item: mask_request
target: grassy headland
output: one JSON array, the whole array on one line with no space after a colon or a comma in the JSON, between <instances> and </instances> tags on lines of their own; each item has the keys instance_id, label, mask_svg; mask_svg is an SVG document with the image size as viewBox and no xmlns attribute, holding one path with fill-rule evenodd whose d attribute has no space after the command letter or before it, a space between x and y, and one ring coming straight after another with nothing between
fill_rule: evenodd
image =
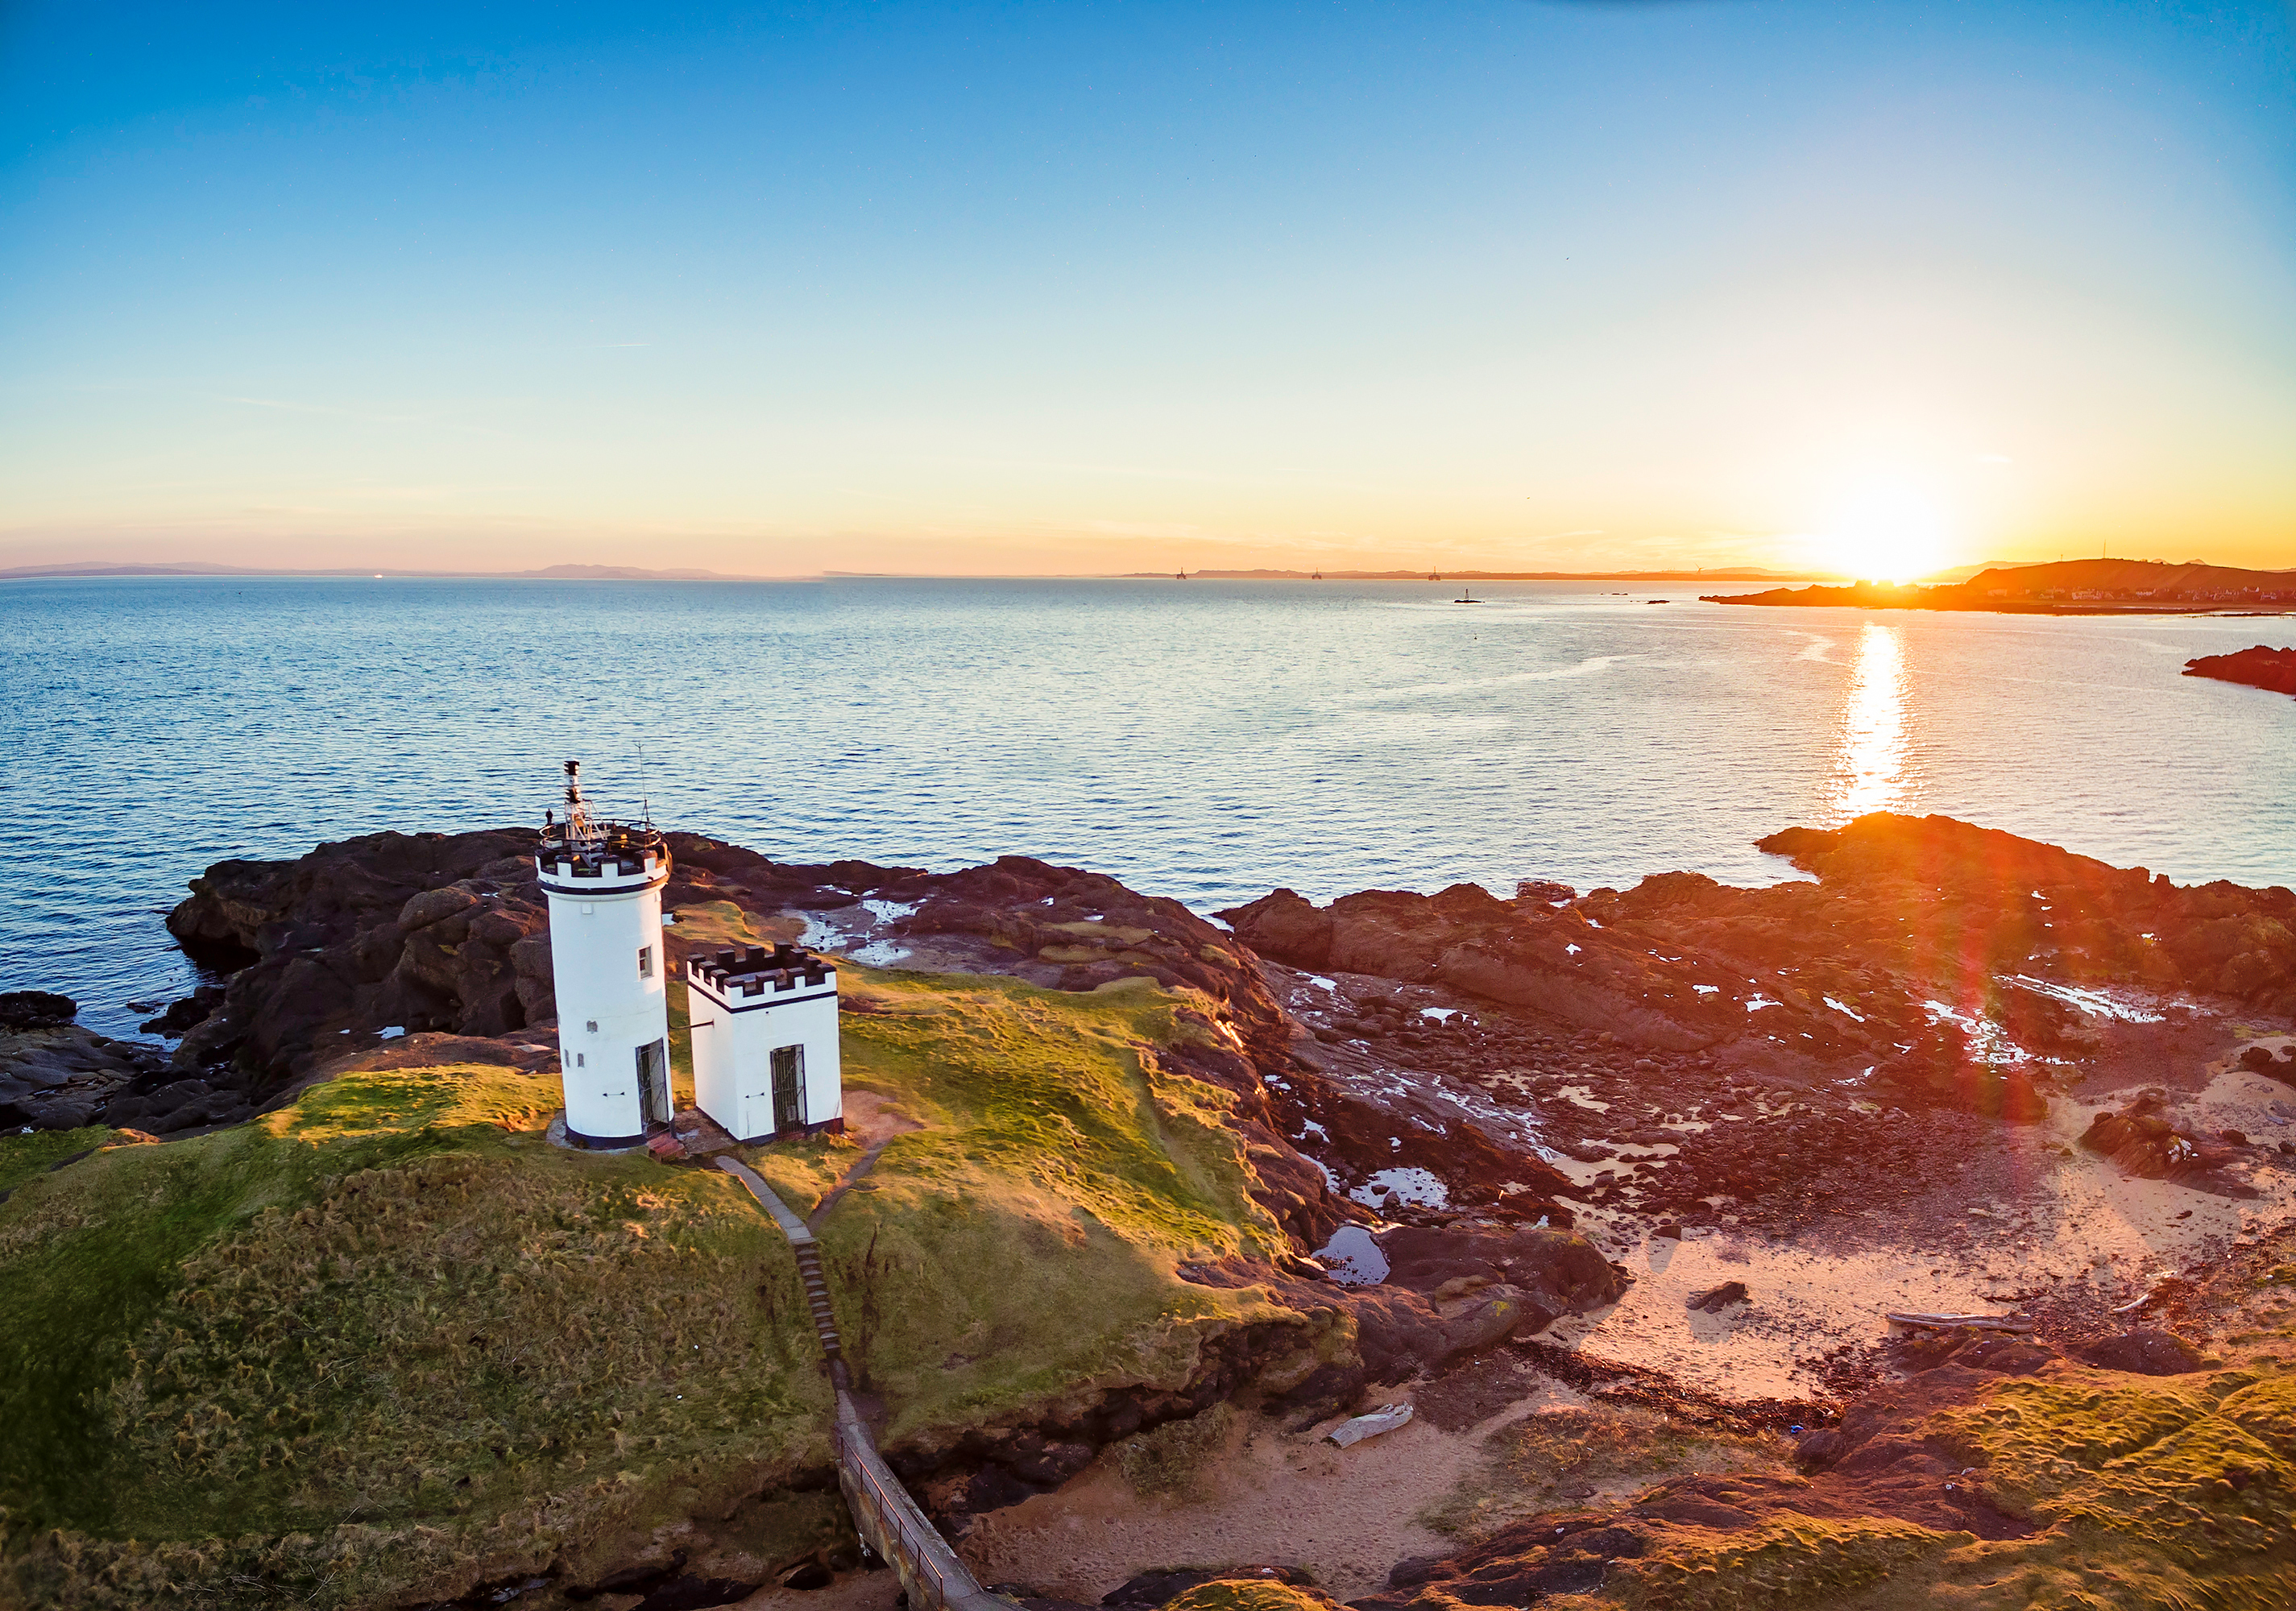
<instances>
[{"instance_id":1,"label":"grassy headland","mask_svg":"<svg viewBox=\"0 0 2296 1611\"><path fill-rule=\"evenodd\" d=\"M382 1604L555 1563L579 1576L667 1519L728 1513L826 1459L827 1396L786 1245L732 1180L718 1172L554 1149L539 1133L558 1098L556 1076L470 1065L347 1073L250 1124L169 1144L111 1147L50 1173L53 1161L104 1138L0 1137L0 1178L21 1181L0 1208L0 1491L6 1528L0 1602L103 1606ZM1185 1032L1175 998L1142 983L1077 996L998 979L862 975L849 981L873 1009L847 1018L846 1081L918 1121L825 1215L821 1232L852 1361L893 1411L892 1437L926 1440L1101 1384L1185 1379L1203 1337L1248 1318L1289 1319L1259 1296L1183 1283L1175 1262L1272 1243L1275 1232L1247 1195L1249 1160L1218 1116L1226 1094L1164 1067L1157 1050ZM825 1140L761 1151L758 1161L803 1211L859 1157L853 1142Z\"/></svg>"}]
</instances>

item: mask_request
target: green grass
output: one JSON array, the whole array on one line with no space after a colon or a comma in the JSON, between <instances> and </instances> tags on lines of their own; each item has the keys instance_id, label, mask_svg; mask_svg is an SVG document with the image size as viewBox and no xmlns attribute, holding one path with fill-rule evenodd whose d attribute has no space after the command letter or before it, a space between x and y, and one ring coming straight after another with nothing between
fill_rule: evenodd
<instances>
[{"instance_id":1,"label":"green grass","mask_svg":"<svg viewBox=\"0 0 2296 1611\"><path fill-rule=\"evenodd\" d=\"M816 1448L826 1402L785 1247L728 1180L666 1169L644 1157L598 1157L549 1148L536 1131L557 1097L555 1077L463 1066L346 1075L252 1124L165 1146L112 1149L20 1190L0 1213L0 1489L14 1592L30 1603L188 1605L237 1575L236 1603L355 1603L369 1591L582 1550L598 1531L738 1491Z\"/></svg>"},{"instance_id":2,"label":"green grass","mask_svg":"<svg viewBox=\"0 0 2296 1611\"><path fill-rule=\"evenodd\" d=\"M98 1138L12 1138L0 1164L23 1182L0 1210L0 1604L394 1606L546 1563L609 1564L667 1520L725 1515L826 1457L827 1394L785 1240L722 1172L551 1149L538 1132L561 1098L556 1075L460 1065L346 1075L249 1125L156 1146L112 1147L52 1173L46 1165ZM1186 1033L1177 998L1140 981L1078 996L997 979L863 973L848 981L881 1010L846 1018L847 1084L879 1093L926 1126L894 1139L866 1181L824 1221L824 1256L851 1358L895 1412L891 1437L930 1441L1111 1384L1185 1380L1207 1337L1249 1319L1298 1320L1256 1290L1220 1291L1177 1280L1178 1260L1275 1244L1218 1090L1168 1068L1164 1050ZM803 1211L852 1164L854 1142L819 1138L759 1151L758 1166Z\"/></svg>"},{"instance_id":3,"label":"green grass","mask_svg":"<svg viewBox=\"0 0 2296 1611\"><path fill-rule=\"evenodd\" d=\"M1160 1051L1184 1034L1177 998L1140 979L1078 995L992 978L869 974L865 983L879 1011L846 1017L843 1057L847 1087L879 1092L925 1126L890 1141L861 1190L842 1197L818 1227L842 1334L856 1367L896 1411L890 1437L924 1439L1104 1383L1184 1380L1206 1338L1245 1320L1288 1316L1256 1288L1228 1292L1179 1281L1177 1262L1276 1246L1281 1233L1248 1196L1250 1173L1239 1138L1222 1124L1228 1094L1169 1068Z\"/></svg>"},{"instance_id":4,"label":"green grass","mask_svg":"<svg viewBox=\"0 0 2296 1611\"><path fill-rule=\"evenodd\" d=\"M0 1191L10 1191L48 1172L70 1158L114 1141L117 1133L100 1125L67 1132L9 1133L0 1135Z\"/></svg>"}]
</instances>

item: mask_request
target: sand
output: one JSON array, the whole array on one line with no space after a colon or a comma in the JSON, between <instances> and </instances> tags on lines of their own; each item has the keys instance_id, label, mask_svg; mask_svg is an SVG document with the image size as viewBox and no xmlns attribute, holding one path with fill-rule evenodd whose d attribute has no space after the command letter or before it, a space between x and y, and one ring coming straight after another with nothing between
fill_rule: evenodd
<instances>
[{"instance_id":1,"label":"sand","mask_svg":"<svg viewBox=\"0 0 2296 1611\"><path fill-rule=\"evenodd\" d=\"M1873 1348L1888 1337L1887 1311L2003 1313L2053 1292L2110 1310L2143 1295L2155 1280L2218 1254L2236 1238L2296 1221L2296 1168L2255 1159L2234 1171L2259 1197L2246 1200L2183 1184L2134 1178L2072 1144L2099 1108L2123 1106L2141 1086L2078 1102L2057 1101L2047 1122L2002 1131L2008 1169L1989 1169L1980 1190L1939 1189L1910 1212L1884 1222L1851 1215L1792 1241L1698 1228L1681 1242L1651 1236L1649 1222L1628 1213L1593 1209L1580 1224L1636 1278L1626 1298L1611 1308L1556 1322L1541 1339L1572 1346L1590 1357L1663 1370L1687 1386L1730 1398L1824 1396L1823 1362L1845 1349ZM2296 1090L2226 1060L2210 1066L2206 1086L2174 1100L2169 1116L2197 1130L2241 1129L2253 1140L2296 1134L2296 1126L2271 1124L2275 1102L2296 1113ZM1747 1283L1752 1300L1713 1316L1686 1308L1687 1296L1734 1280Z\"/></svg>"},{"instance_id":2,"label":"sand","mask_svg":"<svg viewBox=\"0 0 2296 1611\"><path fill-rule=\"evenodd\" d=\"M980 1518L960 1549L984 1582L1017 1581L1048 1595L1090 1603L1140 1571L1179 1566L1268 1565L1303 1567L1341 1600L1375 1591L1396 1561L1412 1555L1447 1554L1455 1546L1418 1518L1486 1461L1485 1441L1493 1430L1548 1405L1583 1401L1561 1385L1532 1379L1524 1396L1464 1432L1446 1432L1423 1415L1397 1430L1343 1450L1321 1440L1340 1417L1293 1433L1260 1416L1242 1417L1222 1455L1210 1465L1204 1495L1186 1501L1138 1497L1106 1456L1064 1488ZM1382 1402L1409 1402L1408 1387L1380 1392Z\"/></svg>"}]
</instances>

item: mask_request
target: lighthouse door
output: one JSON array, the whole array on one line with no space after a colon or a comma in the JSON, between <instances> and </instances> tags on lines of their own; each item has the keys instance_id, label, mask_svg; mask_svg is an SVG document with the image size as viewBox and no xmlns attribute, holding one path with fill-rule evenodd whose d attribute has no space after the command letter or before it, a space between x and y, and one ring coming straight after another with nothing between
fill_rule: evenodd
<instances>
[{"instance_id":1,"label":"lighthouse door","mask_svg":"<svg viewBox=\"0 0 2296 1611\"><path fill-rule=\"evenodd\" d=\"M665 1043L658 1040L636 1050L642 1119L645 1123L668 1123L674 1116L669 1085Z\"/></svg>"},{"instance_id":2,"label":"lighthouse door","mask_svg":"<svg viewBox=\"0 0 2296 1611\"><path fill-rule=\"evenodd\" d=\"M803 1127L807 1123L802 1045L776 1048L771 1052L771 1067L775 1132Z\"/></svg>"}]
</instances>

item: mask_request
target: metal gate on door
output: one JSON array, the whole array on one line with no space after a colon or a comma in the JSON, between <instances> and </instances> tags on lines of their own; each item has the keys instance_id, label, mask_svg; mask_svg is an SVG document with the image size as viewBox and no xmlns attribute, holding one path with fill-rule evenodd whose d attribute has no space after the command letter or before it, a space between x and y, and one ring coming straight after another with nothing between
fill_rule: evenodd
<instances>
[{"instance_id":1,"label":"metal gate on door","mask_svg":"<svg viewBox=\"0 0 2296 1611\"><path fill-rule=\"evenodd\" d=\"M778 1132L805 1126L807 1119L802 1046L776 1047L770 1055L775 1130Z\"/></svg>"}]
</instances>

